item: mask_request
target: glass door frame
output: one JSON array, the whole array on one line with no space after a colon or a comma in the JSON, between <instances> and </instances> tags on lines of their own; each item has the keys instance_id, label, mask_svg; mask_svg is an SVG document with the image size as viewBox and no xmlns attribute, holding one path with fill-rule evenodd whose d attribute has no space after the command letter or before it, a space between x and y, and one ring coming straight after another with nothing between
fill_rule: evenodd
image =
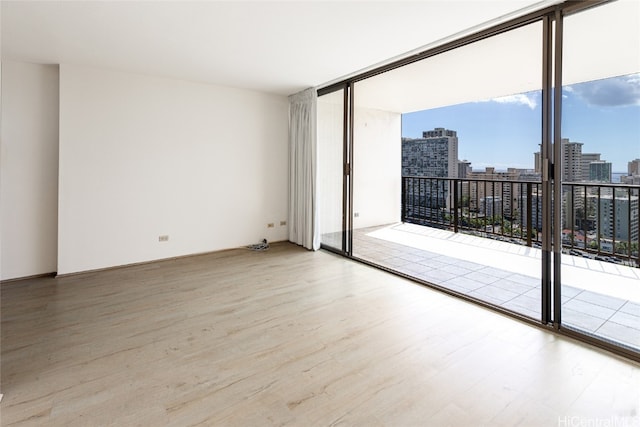
<instances>
[{"instance_id":1,"label":"glass door frame","mask_svg":"<svg viewBox=\"0 0 640 427\"><path fill-rule=\"evenodd\" d=\"M553 223L556 224L552 235L553 241L553 309L552 328L559 333L579 340L635 361L640 362L640 352L616 344L603 338L573 328L569 326L564 327L562 320L562 290L561 271L562 243L562 227L557 225L562 223L562 202L561 204L563 181L562 161L554 161L552 165L553 191L557 199L553 211ZM563 48L564 44L563 31L563 21L565 17L610 3L616 0L598 0L590 2L571 2L557 6L553 18L555 22L553 76L554 85L553 90L553 158L562 159L562 113L563 63Z\"/></svg>"},{"instance_id":2,"label":"glass door frame","mask_svg":"<svg viewBox=\"0 0 640 427\"><path fill-rule=\"evenodd\" d=\"M353 119L353 82L343 82L321 89L317 92L318 97L343 90L343 113L342 140L343 146L342 169L343 178L342 187L342 216L341 247L338 248L324 244L320 244L322 248L351 258L352 252L352 241L353 219L352 215L353 203L353 184L352 175L353 153L353 131L352 127Z\"/></svg>"},{"instance_id":3,"label":"glass door frame","mask_svg":"<svg viewBox=\"0 0 640 427\"><path fill-rule=\"evenodd\" d=\"M562 284L561 277L562 237L562 204L560 199L562 195L562 97L562 58L563 36L563 15L561 9L557 9L554 18L555 23L553 71L554 75L553 100L553 159L553 194L556 201L555 206L549 206L553 211L553 223L547 228L552 232L553 244L553 316L551 320L555 330L559 330L561 326L562 306L561 290ZM551 64L547 69L551 70Z\"/></svg>"},{"instance_id":4,"label":"glass door frame","mask_svg":"<svg viewBox=\"0 0 640 427\"><path fill-rule=\"evenodd\" d=\"M542 255L541 324L552 325L555 330L559 330L561 325L561 284L562 228L557 225L562 223L562 203L558 203L558 198L562 193L562 143L562 76L563 16L561 7L543 17L543 48L542 137L541 157L542 167Z\"/></svg>"}]
</instances>

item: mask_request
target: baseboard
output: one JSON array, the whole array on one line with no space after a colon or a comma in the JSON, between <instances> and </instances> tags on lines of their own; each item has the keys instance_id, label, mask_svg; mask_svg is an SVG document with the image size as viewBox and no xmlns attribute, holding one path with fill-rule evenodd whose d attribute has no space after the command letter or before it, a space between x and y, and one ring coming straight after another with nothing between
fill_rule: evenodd
<instances>
[{"instance_id":1,"label":"baseboard","mask_svg":"<svg viewBox=\"0 0 640 427\"><path fill-rule=\"evenodd\" d=\"M163 262L188 258L232 251L240 249L245 249L245 247L237 247L233 248L230 248L182 255L171 257L139 262L120 265L101 268L68 273L61 274L53 273L55 278L65 278L80 275L96 273L117 269L138 266L151 264L159 262ZM273 244L288 243L287 239L268 243Z\"/></svg>"},{"instance_id":2,"label":"baseboard","mask_svg":"<svg viewBox=\"0 0 640 427\"><path fill-rule=\"evenodd\" d=\"M14 278L1 280L0 282L0 286L5 284L32 279L36 279L50 277L56 277L57 272L48 272L50 273L45 273L33 275Z\"/></svg>"}]
</instances>

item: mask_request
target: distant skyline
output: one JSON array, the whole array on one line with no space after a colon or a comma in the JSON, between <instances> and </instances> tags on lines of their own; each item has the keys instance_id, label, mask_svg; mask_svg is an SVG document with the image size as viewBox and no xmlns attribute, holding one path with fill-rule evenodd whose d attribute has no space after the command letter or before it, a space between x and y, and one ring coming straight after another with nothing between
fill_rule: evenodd
<instances>
[{"instance_id":1,"label":"distant skyline","mask_svg":"<svg viewBox=\"0 0 640 427\"><path fill-rule=\"evenodd\" d=\"M423 131L441 127L457 131L459 142L459 159L471 161L473 170L483 169L489 165L501 171L509 167L534 169L534 152L538 151L541 140L541 90L527 93L403 114L402 119L402 137L420 138ZM627 172L627 162L640 157L640 73L627 76L617 77L572 85L563 87L563 137L583 144L583 153L600 153L603 160L611 162L613 172Z\"/></svg>"}]
</instances>

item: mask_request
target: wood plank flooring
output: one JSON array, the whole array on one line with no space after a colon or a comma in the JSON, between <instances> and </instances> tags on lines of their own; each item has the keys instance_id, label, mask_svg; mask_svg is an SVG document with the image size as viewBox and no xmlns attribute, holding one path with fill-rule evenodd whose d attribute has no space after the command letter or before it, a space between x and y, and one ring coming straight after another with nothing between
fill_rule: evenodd
<instances>
[{"instance_id":1,"label":"wood plank flooring","mask_svg":"<svg viewBox=\"0 0 640 427\"><path fill-rule=\"evenodd\" d=\"M2 326L0 423L4 426L188 425L219 426L468 426L570 426L580 422L640 422L640 365L530 326L375 269L322 251L313 253L284 242L262 253L242 249L56 279L43 277L2 285Z\"/></svg>"}]
</instances>

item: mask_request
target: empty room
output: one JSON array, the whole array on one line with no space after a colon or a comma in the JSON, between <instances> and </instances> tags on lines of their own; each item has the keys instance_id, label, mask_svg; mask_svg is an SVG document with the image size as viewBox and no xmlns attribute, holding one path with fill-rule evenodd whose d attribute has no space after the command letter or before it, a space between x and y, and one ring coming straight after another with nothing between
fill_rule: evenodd
<instances>
[{"instance_id":1,"label":"empty room","mask_svg":"<svg viewBox=\"0 0 640 427\"><path fill-rule=\"evenodd\" d=\"M0 423L4 426L253 426L276 425L301 426L633 426L640 421L640 2L633 0L573 2L559 0L281 1L2 1L0 5L1 79L0 152Z\"/></svg>"}]
</instances>

